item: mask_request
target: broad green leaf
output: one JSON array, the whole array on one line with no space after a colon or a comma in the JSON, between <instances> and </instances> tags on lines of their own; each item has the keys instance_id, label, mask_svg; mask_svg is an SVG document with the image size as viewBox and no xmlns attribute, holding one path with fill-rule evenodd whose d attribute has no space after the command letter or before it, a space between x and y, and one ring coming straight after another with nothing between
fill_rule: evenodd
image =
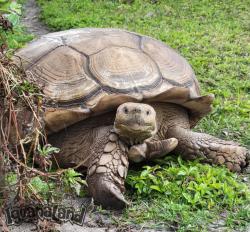
<instances>
[{"instance_id":1,"label":"broad green leaf","mask_svg":"<svg viewBox=\"0 0 250 232\"><path fill-rule=\"evenodd\" d=\"M12 13L7 15L6 16L6 17L12 24L14 26L18 25L20 21L20 16L16 15L18 14Z\"/></svg>"},{"instance_id":2,"label":"broad green leaf","mask_svg":"<svg viewBox=\"0 0 250 232\"><path fill-rule=\"evenodd\" d=\"M150 188L155 190L159 192L163 192L162 191L159 186L155 185L151 185Z\"/></svg>"}]
</instances>

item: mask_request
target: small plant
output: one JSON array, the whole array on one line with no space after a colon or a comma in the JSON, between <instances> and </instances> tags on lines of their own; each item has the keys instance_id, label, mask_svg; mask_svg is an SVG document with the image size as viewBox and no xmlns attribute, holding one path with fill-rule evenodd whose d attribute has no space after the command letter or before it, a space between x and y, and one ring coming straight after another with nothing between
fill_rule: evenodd
<instances>
[{"instance_id":1,"label":"small plant","mask_svg":"<svg viewBox=\"0 0 250 232\"><path fill-rule=\"evenodd\" d=\"M72 190L78 195L76 196L81 196L81 197L85 195L85 193L82 188L83 186L87 186L87 185L86 181L82 179L82 174L81 174L77 172L73 169L69 168L63 174L63 181L65 188L66 192L70 192Z\"/></svg>"},{"instance_id":2,"label":"small plant","mask_svg":"<svg viewBox=\"0 0 250 232\"><path fill-rule=\"evenodd\" d=\"M42 200L47 200L51 199L52 195L54 195L55 187L55 183L51 181L46 180L46 181L41 178L40 176L36 176L36 177L30 179L29 183L27 185L31 193L37 197L38 199L44 201ZM29 191L25 192L28 193L29 193ZM41 196L41 199L40 198Z\"/></svg>"},{"instance_id":3,"label":"small plant","mask_svg":"<svg viewBox=\"0 0 250 232\"><path fill-rule=\"evenodd\" d=\"M40 146L42 145L38 144L38 149L37 147L39 154L40 155L46 157L50 156L52 154L61 152L60 151L60 149L56 147L54 147L50 144L47 144L42 147Z\"/></svg>"},{"instance_id":4,"label":"small plant","mask_svg":"<svg viewBox=\"0 0 250 232\"><path fill-rule=\"evenodd\" d=\"M17 3L16 1L4 0L0 0L0 56L1 54L2 53L13 54L13 51L11 49L19 48L26 42L32 39L33 37L32 35L25 33L23 29L20 24L21 10L21 4Z\"/></svg>"},{"instance_id":5,"label":"small plant","mask_svg":"<svg viewBox=\"0 0 250 232\"><path fill-rule=\"evenodd\" d=\"M33 95L37 94L37 95L41 92L38 87L34 84L26 80L21 81L23 82L17 84L17 85L14 86L14 91L16 91L19 97L20 96L25 95L30 94L28 95Z\"/></svg>"},{"instance_id":6,"label":"small plant","mask_svg":"<svg viewBox=\"0 0 250 232\"><path fill-rule=\"evenodd\" d=\"M17 26L20 22L21 12L21 5L14 1L2 1L5 3L1 3L0 1L0 13L5 15L5 16L11 23L13 27Z\"/></svg>"},{"instance_id":7,"label":"small plant","mask_svg":"<svg viewBox=\"0 0 250 232\"><path fill-rule=\"evenodd\" d=\"M9 173L5 175L5 179L6 185L7 183L10 187L11 186L16 184L18 180L17 179L17 174L13 172L9 172Z\"/></svg>"},{"instance_id":8,"label":"small plant","mask_svg":"<svg viewBox=\"0 0 250 232\"><path fill-rule=\"evenodd\" d=\"M15 2L2 0L0 2L0 28L1 42L1 46L5 43L7 34L6 34L8 30L12 30L13 28L19 24L21 12L21 5ZM5 38L4 36L5 34Z\"/></svg>"}]
</instances>

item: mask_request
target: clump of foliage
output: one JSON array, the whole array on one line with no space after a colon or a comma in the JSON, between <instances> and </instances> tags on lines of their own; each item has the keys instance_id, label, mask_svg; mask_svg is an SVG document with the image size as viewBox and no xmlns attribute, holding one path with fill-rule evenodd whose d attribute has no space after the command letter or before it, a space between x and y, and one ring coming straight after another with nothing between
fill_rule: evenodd
<instances>
[{"instance_id":1,"label":"clump of foliage","mask_svg":"<svg viewBox=\"0 0 250 232\"><path fill-rule=\"evenodd\" d=\"M173 227L178 230L189 229L188 231L200 230L201 228L206 229L208 223L216 219L216 216L223 211L227 211L228 217L227 226L233 226L229 219L237 219L237 225L246 226L250 219L250 188L246 184L242 183L237 175L230 172L225 168L217 167L213 167L209 165L201 164L196 161L192 162L186 162L179 158L168 157L163 160L158 161L158 164L154 166L144 166L142 171L138 172L132 171L128 174L127 183L132 189L131 193L135 200L133 207L127 210L126 215L129 218L133 218L133 222L142 223L151 221L162 226Z\"/></svg>"},{"instance_id":2,"label":"clump of foliage","mask_svg":"<svg viewBox=\"0 0 250 232\"><path fill-rule=\"evenodd\" d=\"M232 208L232 207L244 204L246 200L250 200L250 190L246 185L237 181L237 175L229 172L226 168L213 167L195 162L184 163L179 157L178 163L165 159L164 165L144 166L144 170L139 175L129 175L127 183L136 191L137 195L143 197L153 197L162 194L174 201L187 204L195 207L196 208L203 208L210 209L217 206Z\"/></svg>"},{"instance_id":3,"label":"clump of foliage","mask_svg":"<svg viewBox=\"0 0 250 232\"><path fill-rule=\"evenodd\" d=\"M0 50L2 53L5 52L12 53L13 49L19 48L26 42L32 39L34 37L33 36L26 33L25 33L23 28L20 24L21 12L21 4L20 4L15 1L5 0L1 0L0 3L0 45L1 49Z\"/></svg>"}]
</instances>

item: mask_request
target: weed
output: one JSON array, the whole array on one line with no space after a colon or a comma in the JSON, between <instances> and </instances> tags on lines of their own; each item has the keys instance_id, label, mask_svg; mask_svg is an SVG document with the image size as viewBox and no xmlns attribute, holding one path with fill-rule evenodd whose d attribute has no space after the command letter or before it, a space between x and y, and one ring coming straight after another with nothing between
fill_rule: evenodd
<instances>
[{"instance_id":1,"label":"weed","mask_svg":"<svg viewBox=\"0 0 250 232\"><path fill-rule=\"evenodd\" d=\"M59 153L60 151L60 149L52 146L49 144L47 144L42 147L41 146L39 143L38 148L39 155L44 156L45 156L45 157L55 153Z\"/></svg>"},{"instance_id":2,"label":"weed","mask_svg":"<svg viewBox=\"0 0 250 232\"><path fill-rule=\"evenodd\" d=\"M196 161L192 162L185 162L180 158L172 157L168 157L162 160L159 160L155 166L144 166L142 171L130 171L126 181L130 190L130 198L134 199L132 207L127 210L124 216L128 219L133 217L133 223L145 223L148 221L152 221L156 223L162 223L162 226L172 227L176 225L179 231L185 229L196 230L205 229L209 222L216 220L218 214L224 211L228 211L228 216L226 222L229 227L235 226L236 220L238 225L245 226L250 219L250 190L248 186L240 181L236 174L229 172L226 168L216 167L209 165L201 164Z\"/></svg>"},{"instance_id":3,"label":"weed","mask_svg":"<svg viewBox=\"0 0 250 232\"><path fill-rule=\"evenodd\" d=\"M33 37L33 36L26 33L25 32L23 28L20 24L21 10L21 4L20 4L15 1L3 0L4 1L0 1L0 16L2 20L0 20L0 45L2 49L1 50L5 49L8 47L3 47L4 45L9 47L8 48L8 53L13 53L12 49L16 49L21 47L25 44L23 43L30 41Z\"/></svg>"},{"instance_id":4,"label":"weed","mask_svg":"<svg viewBox=\"0 0 250 232\"><path fill-rule=\"evenodd\" d=\"M76 194L77 195L83 197L85 194L85 192L82 187L85 186L86 188L87 184L86 181L82 179L82 174L81 174L77 172L73 169L68 169L64 172L63 179L64 184L65 188L65 191L68 192L72 191L73 190Z\"/></svg>"}]
</instances>

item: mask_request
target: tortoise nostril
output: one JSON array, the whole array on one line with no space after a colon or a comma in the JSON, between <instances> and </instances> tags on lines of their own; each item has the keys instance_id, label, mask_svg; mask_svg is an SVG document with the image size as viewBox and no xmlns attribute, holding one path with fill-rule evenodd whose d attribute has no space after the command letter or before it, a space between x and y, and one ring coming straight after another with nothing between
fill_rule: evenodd
<instances>
[{"instance_id":1,"label":"tortoise nostril","mask_svg":"<svg viewBox=\"0 0 250 232\"><path fill-rule=\"evenodd\" d=\"M128 108L126 107L124 107L124 111L127 115L128 111Z\"/></svg>"},{"instance_id":2,"label":"tortoise nostril","mask_svg":"<svg viewBox=\"0 0 250 232\"><path fill-rule=\"evenodd\" d=\"M136 113L141 113L141 109L139 108L134 108L133 112Z\"/></svg>"}]
</instances>

